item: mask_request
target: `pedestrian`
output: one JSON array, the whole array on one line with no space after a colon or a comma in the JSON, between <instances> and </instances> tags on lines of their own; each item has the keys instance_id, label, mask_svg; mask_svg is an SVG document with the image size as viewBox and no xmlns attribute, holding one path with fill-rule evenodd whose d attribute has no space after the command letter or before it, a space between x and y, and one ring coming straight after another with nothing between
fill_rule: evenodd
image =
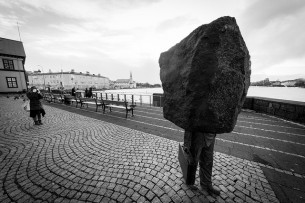
<instances>
[{"instance_id":1,"label":"pedestrian","mask_svg":"<svg viewBox=\"0 0 305 203\"><path fill-rule=\"evenodd\" d=\"M30 117L32 117L35 125L42 125L41 116L43 116L45 115L45 111L42 106L40 99L44 98L43 97L38 89L34 86L32 86L27 94L26 94L28 98L30 101Z\"/></svg>"},{"instance_id":2,"label":"pedestrian","mask_svg":"<svg viewBox=\"0 0 305 203\"><path fill-rule=\"evenodd\" d=\"M88 93L87 97L90 98L92 97L92 87L90 87Z\"/></svg>"},{"instance_id":3,"label":"pedestrian","mask_svg":"<svg viewBox=\"0 0 305 203\"><path fill-rule=\"evenodd\" d=\"M75 87L73 87L72 90L71 95L74 96L75 96Z\"/></svg>"},{"instance_id":4,"label":"pedestrian","mask_svg":"<svg viewBox=\"0 0 305 203\"><path fill-rule=\"evenodd\" d=\"M86 87L85 92L84 98L85 96L85 98L88 97L88 89Z\"/></svg>"}]
</instances>

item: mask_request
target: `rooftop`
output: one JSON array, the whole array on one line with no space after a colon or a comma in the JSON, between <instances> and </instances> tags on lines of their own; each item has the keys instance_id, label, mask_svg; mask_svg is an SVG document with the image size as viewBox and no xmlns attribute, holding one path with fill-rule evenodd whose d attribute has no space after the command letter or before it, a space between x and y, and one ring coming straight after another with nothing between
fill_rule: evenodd
<instances>
[{"instance_id":1,"label":"rooftop","mask_svg":"<svg viewBox=\"0 0 305 203\"><path fill-rule=\"evenodd\" d=\"M0 38L0 54L2 54L12 56L17 56L19 57L26 58L24 47L23 48L23 43L21 41L17 41L3 38Z\"/></svg>"},{"instance_id":2,"label":"rooftop","mask_svg":"<svg viewBox=\"0 0 305 203\"><path fill-rule=\"evenodd\" d=\"M71 71L63 72L51 72L43 73L35 71L36 72L28 72L30 76L31 75L51 75L66 74L80 75L87 76L96 77L107 78L107 77L99 75L98 73L98 75L85 73L79 72L69 72Z\"/></svg>"}]
</instances>

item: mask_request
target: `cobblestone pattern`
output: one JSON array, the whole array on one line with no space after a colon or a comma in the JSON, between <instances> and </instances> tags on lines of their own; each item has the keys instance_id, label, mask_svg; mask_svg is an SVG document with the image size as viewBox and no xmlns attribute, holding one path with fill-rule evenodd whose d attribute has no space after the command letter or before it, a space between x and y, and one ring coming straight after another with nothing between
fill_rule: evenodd
<instances>
[{"instance_id":1,"label":"cobblestone pattern","mask_svg":"<svg viewBox=\"0 0 305 203\"><path fill-rule=\"evenodd\" d=\"M47 116L43 118L44 126L34 126L32 121L21 108L21 100L15 101L0 97L0 194L0 203L11 202L278 202L276 197L258 164L220 153L215 153L215 159L213 171L213 182L221 191L221 195L217 197L208 195L205 191L187 187L184 182L177 157L178 143L170 140L138 131L75 114L66 112L46 105ZM195 185L199 188L198 173Z\"/></svg>"}]
</instances>

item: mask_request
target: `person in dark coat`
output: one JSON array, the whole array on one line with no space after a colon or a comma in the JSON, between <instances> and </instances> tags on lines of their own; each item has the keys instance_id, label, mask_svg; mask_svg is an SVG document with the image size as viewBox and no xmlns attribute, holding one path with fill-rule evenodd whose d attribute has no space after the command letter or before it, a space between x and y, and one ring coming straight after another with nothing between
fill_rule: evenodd
<instances>
[{"instance_id":1,"label":"person in dark coat","mask_svg":"<svg viewBox=\"0 0 305 203\"><path fill-rule=\"evenodd\" d=\"M88 92L87 97L90 98L92 97L92 87L90 87Z\"/></svg>"},{"instance_id":2,"label":"person in dark coat","mask_svg":"<svg viewBox=\"0 0 305 203\"><path fill-rule=\"evenodd\" d=\"M76 93L75 88L74 86L72 89L71 95L74 96L75 96L75 91Z\"/></svg>"},{"instance_id":3,"label":"person in dark coat","mask_svg":"<svg viewBox=\"0 0 305 203\"><path fill-rule=\"evenodd\" d=\"M86 87L85 92L85 93L84 97L88 97L88 89Z\"/></svg>"},{"instance_id":4,"label":"person in dark coat","mask_svg":"<svg viewBox=\"0 0 305 203\"><path fill-rule=\"evenodd\" d=\"M26 94L30 101L30 117L32 117L34 121L35 125L42 125L41 116L44 116L45 114L45 112L42 106L40 99L44 98L43 97L38 89L34 86L29 90L30 91Z\"/></svg>"}]
</instances>

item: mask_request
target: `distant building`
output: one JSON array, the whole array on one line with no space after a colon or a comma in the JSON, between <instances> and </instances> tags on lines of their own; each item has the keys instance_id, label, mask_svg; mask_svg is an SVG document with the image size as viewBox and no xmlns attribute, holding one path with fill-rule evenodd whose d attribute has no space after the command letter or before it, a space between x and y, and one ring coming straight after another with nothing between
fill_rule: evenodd
<instances>
[{"instance_id":1,"label":"distant building","mask_svg":"<svg viewBox=\"0 0 305 203\"><path fill-rule=\"evenodd\" d=\"M79 89L83 89L92 87L94 89L109 89L109 78L100 75L90 74L89 72L83 73L79 72L81 73L74 72L73 68L70 72L53 72L49 71L49 73L41 73L41 71L34 71L34 73L29 73L28 77L29 79L29 83L31 86L33 85L38 87L42 89L50 88L51 89L71 89L74 87Z\"/></svg>"},{"instance_id":2,"label":"distant building","mask_svg":"<svg viewBox=\"0 0 305 203\"><path fill-rule=\"evenodd\" d=\"M286 80L288 81L283 81L281 84L288 87L294 87L297 81L295 80Z\"/></svg>"},{"instance_id":3,"label":"distant building","mask_svg":"<svg viewBox=\"0 0 305 203\"><path fill-rule=\"evenodd\" d=\"M273 86L281 86L281 81L277 80L278 81L272 81L271 84Z\"/></svg>"},{"instance_id":4,"label":"distant building","mask_svg":"<svg viewBox=\"0 0 305 203\"><path fill-rule=\"evenodd\" d=\"M26 57L22 41L18 41L2 38L0 38L0 93L14 93L28 90L27 89L27 84L24 66Z\"/></svg>"},{"instance_id":5,"label":"distant building","mask_svg":"<svg viewBox=\"0 0 305 203\"><path fill-rule=\"evenodd\" d=\"M132 74L130 71L130 78L128 79L117 79L114 83L114 88L117 89L125 89L136 88L136 83L137 82L133 81Z\"/></svg>"},{"instance_id":6,"label":"distant building","mask_svg":"<svg viewBox=\"0 0 305 203\"><path fill-rule=\"evenodd\" d=\"M267 78L261 81L255 82L251 82L251 86L271 86L271 81L270 83L269 78Z\"/></svg>"}]
</instances>

